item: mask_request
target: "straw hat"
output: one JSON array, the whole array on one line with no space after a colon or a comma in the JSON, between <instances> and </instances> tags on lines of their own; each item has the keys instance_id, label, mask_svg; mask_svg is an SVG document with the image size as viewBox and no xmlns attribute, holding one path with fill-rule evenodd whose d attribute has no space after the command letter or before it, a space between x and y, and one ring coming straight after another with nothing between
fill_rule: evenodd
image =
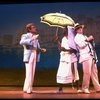
<instances>
[{"instance_id":1,"label":"straw hat","mask_svg":"<svg viewBox=\"0 0 100 100\"><path fill-rule=\"evenodd\" d=\"M75 29L74 27L75 31L80 28L84 28L84 25L79 25L81 24L77 23L75 25Z\"/></svg>"}]
</instances>

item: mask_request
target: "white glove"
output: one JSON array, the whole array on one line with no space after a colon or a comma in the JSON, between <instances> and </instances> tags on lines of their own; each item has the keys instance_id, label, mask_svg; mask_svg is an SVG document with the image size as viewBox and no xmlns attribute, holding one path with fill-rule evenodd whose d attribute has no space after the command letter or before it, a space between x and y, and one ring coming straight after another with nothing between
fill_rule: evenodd
<instances>
[{"instance_id":1,"label":"white glove","mask_svg":"<svg viewBox=\"0 0 100 100\"><path fill-rule=\"evenodd\" d=\"M87 40L87 41L91 41L95 39L94 38L92 35L90 35Z\"/></svg>"},{"instance_id":2,"label":"white glove","mask_svg":"<svg viewBox=\"0 0 100 100\"><path fill-rule=\"evenodd\" d=\"M34 34L32 38L34 39L37 39L39 36L39 34L35 35Z\"/></svg>"},{"instance_id":3,"label":"white glove","mask_svg":"<svg viewBox=\"0 0 100 100\"><path fill-rule=\"evenodd\" d=\"M74 26L67 26L67 28L74 28Z\"/></svg>"},{"instance_id":4,"label":"white glove","mask_svg":"<svg viewBox=\"0 0 100 100\"><path fill-rule=\"evenodd\" d=\"M32 41L38 38L39 36L39 34L35 35L34 34L30 40L31 41Z\"/></svg>"}]
</instances>

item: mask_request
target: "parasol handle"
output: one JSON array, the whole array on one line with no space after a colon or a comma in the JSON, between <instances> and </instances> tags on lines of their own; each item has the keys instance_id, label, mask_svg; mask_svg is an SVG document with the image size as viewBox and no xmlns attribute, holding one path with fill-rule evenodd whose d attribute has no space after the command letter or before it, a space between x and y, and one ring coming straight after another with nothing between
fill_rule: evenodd
<instances>
[{"instance_id":1,"label":"parasol handle","mask_svg":"<svg viewBox=\"0 0 100 100\"><path fill-rule=\"evenodd\" d=\"M58 33L58 26L56 30L56 36Z\"/></svg>"},{"instance_id":2,"label":"parasol handle","mask_svg":"<svg viewBox=\"0 0 100 100\"><path fill-rule=\"evenodd\" d=\"M56 35L58 35L58 26L56 30ZM60 12L61 14L61 11Z\"/></svg>"}]
</instances>

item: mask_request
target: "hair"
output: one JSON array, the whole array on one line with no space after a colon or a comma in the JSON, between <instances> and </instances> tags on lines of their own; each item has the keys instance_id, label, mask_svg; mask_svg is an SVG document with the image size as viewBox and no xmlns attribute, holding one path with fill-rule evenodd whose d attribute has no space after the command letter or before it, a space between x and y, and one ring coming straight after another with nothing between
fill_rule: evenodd
<instances>
[{"instance_id":1,"label":"hair","mask_svg":"<svg viewBox=\"0 0 100 100\"><path fill-rule=\"evenodd\" d=\"M68 34L68 30L67 25L64 29L63 34L64 35Z\"/></svg>"},{"instance_id":2,"label":"hair","mask_svg":"<svg viewBox=\"0 0 100 100\"><path fill-rule=\"evenodd\" d=\"M31 26L34 26L34 23L30 23L26 25L26 31L29 32L30 32L31 28Z\"/></svg>"}]
</instances>

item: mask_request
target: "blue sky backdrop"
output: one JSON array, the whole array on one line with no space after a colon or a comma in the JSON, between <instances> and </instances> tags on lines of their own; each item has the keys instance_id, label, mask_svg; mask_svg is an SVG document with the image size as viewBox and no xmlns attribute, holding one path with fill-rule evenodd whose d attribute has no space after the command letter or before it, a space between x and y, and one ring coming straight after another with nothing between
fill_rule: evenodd
<instances>
[{"instance_id":1,"label":"blue sky backdrop","mask_svg":"<svg viewBox=\"0 0 100 100\"><path fill-rule=\"evenodd\" d=\"M33 3L17 4L1 4L0 7L0 34L15 34L21 31L22 31L22 29L25 25L26 24L30 22L34 22L38 28L43 27L44 24L42 23L41 25L40 21L40 17L45 14L50 13L60 12L61 10L61 13L64 13L69 16L73 18L75 17L73 16L80 14L92 17L99 16L100 14L100 2L55 2L51 3Z\"/></svg>"},{"instance_id":2,"label":"blue sky backdrop","mask_svg":"<svg viewBox=\"0 0 100 100\"><path fill-rule=\"evenodd\" d=\"M46 25L40 22L40 17L48 13L52 13L59 12L63 13L73 18L74 20L74 16L81 15L90 16L88 17L93 17L100 16L100 2L54 2L56 3L52 2L54 3L33 3L15 4L0 4L0 35L5 34L11 34L15 35L22 32L24 28L27 23L34 22L35 24L38 28L39 29L45 26ZM23 57L21 56L23 56L22 51L19 55L15 54L17 53L16 47L13 51L14 52L8 52L2 53L2 49L0 52L1 57L0 58L0 67L10 67L15 68L13 67L19 68L24 65L22 61ZM54 66L58 67L59 61L59 52L55 51L56 52L52 51L54 53L48 53L48 52L44 55L42 55L41 60L41 61L37 66L39 65L39 69L40 68L42 64L42 68L54 67ZM99 54L100 50L98 47L97 53ZM100 61L100 57L98 54L99 59ZM100 62L98 63L100 67ZM48 58L50 59L47 59Z\"/></svg>"}]
</instances>

